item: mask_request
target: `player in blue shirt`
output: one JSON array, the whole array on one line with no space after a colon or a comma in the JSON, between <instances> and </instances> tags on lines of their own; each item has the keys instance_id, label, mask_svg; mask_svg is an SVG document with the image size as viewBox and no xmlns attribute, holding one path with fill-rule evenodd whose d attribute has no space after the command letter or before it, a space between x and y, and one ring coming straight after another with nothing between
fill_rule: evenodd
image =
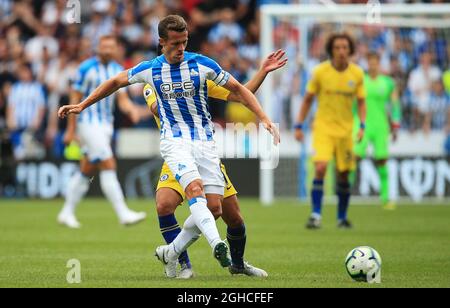
<instances>
[{"instance_id":1,"label":"player in blue shirt","mask_svg":"<svg viewBox=\"0 0 450 308\"><path fill-rule=\"evenodd\" d=\"M220 161L213 138L213 127L207 105L207 88L206 81L210 80L241 97L245 105L256 114L264 126L274 137L275 143L279 144L279 134L277 129L264 112L254 94L242 85L214 61L202 55L185 52L188 40L187 24L181 16L171 15L163 19L158 26L163 55L152 60L144 62L129 70L121 73L99 86L91 95L78 105L62 107L59 111L60 118L72 113L78 113L121 88L134 83L148 83L157 91L158 111L161 117L161 155L185 191L192 215L186 220L182 232L170 245L157 247L156 255L164 264L167 277L176 278L177 258L201 233L205 236L213 250L214 256L224 268L232 265L228 255L228 246L221 240L214 218L220 216L225 182L220 166Z\"/></svg>"},{"instance_id":2,"label":"player in blue shirt","mask_svg":"<svg viewBox=\"0 0 450 308\"><path fill-rule=\"evenodd\" d=\"M131 103L126 92L122 90L117 93L101 100L95 105L84 110L77 119L73 116L69 117L68 124L64 139L66 144L70 144L77 136L81 144L84 156L80 162L80 172L75 174L69 182L64 206L58 216L58 222L70 228L77 228L81 226L75 215L76 206L88 191L91 178L99 171L101 188L105 195L112 204L121 224L126 225L131 225L141 222L147 216L144 212L138 213L131 210L126 205L123 193L117 178L116 163L111 146L113 131L113 117L114 103L117 95L118 107L130 117L134 123L140 120L139 109ZM105 36L100 39L98 55L81 63L77 77L72 87L71 103L75 104L84 99L99 85L119 73L123 68L113 60L117 51L117 42L114 36Z\"/></svg>"}]
</instances>

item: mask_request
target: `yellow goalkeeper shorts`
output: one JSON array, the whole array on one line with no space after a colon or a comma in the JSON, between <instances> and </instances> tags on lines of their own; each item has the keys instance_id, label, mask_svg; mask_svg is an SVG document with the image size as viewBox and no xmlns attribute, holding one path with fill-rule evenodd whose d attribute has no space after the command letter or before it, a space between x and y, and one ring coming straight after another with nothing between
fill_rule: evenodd
<instances>
[{"instance_id":1,"label":"yellow goalkeeper shorts","mask_svg":"<svg viewBox=\"0 0 450 308\"><path fill-rule=\"evenodd\" d=\"M182 187L173 175L168 165L164 162L161 172L159 180L157 187L157 191L162 188L169 188L177 192L183 198L183 202L186 198ZM237 192L234 186L230 180L226 171L225 165L221 164L221 169L225 179L225 184L226 186L224 192L224 199L233 196L237 194Z\"/></svg>"}]
</instances>

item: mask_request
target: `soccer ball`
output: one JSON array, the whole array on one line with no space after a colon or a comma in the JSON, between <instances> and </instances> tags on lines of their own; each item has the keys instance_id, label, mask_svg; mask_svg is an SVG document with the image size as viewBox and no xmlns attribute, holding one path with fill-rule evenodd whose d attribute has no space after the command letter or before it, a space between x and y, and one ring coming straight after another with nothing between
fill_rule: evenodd
<instances>
[{"instance_id":1,"label":"soccer ball","mask_svg":"<svg viewBox=\"0 0 450 308\"><path fill-rule=\"evenodd\" d=\"M374 283L372 282L381 283L381 269L382 261L380 256L378 252L374 249L370 247L366 246L360 246L350 251L346 258L345 263L346 269L351 278L356 281Z\"/></svg>"}]
</instances>

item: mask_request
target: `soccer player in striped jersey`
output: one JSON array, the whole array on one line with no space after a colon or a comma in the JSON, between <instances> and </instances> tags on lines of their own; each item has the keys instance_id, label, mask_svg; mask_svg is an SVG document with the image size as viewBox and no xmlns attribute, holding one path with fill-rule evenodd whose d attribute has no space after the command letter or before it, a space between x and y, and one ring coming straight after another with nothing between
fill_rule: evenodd
<instances>
[{"instance_id":1,"label":"soccer player in striped jersey","mask_svg":"<svg viewBox=\"0 0 450 308\"><path fill-rule=\"evenodd\" d=\"M246 106L255 113L263 125L274 137L274 141L277 145L280 139L278 130L264 112L255 96L213 60L201 55L185 51L188 40L187 24L181 16L170 15L159 22L158 29L163 55L152 60L143 62L131 69L123 72L102 84L86 99L78 105L61 107L59 111L60 118L72 113L78 113L123 87L136 83L148 83L155 89L158 100L158 112L161 117L161 154L185 192L190 207L191 215L186 221L180 235L169 245L157 247L156 256L163 262L167 278L174 278L177 274L177 260L180 254L202 233L212 248L214 257L218 260L222 267L228 267L232 264L228 254L229 247L221 239L212 212L221 212L225 181L220 166L220 162L213 136L213 126L207 106L207 79L239 96Z\"/></svg>"},{"instance_id":2,"label":"soccer player in striped jersey","mask_svg":"<svg viewBox=\"0 0 450 308\"><path fill-rule=\"evenodd\" d=\"M307 86L307 91L298 118L295 134L297 141L304 141L303 124L317 94L318 107L315 117L312 136L313 140L313 159L315 166L315 175L311 194L312 204L312 213L306 225L307 229L317 229L321 227L321 216L324 181L328 164L332 159L336 158L338 209L338 228L352 228L347 216L351 195L350 191L349 174L355 167L355 162L353 152L353 102L357 99L359 116L361 120L357 135L357 142L361 141L364 135L366 112L364 84L364 71L349 59L355 50L355 45L350 35L338 33L331 35L326 44L326 51L331 59L320 64L315 68L312 77Z\"/></svg>"},{"instance_id":3,"label":"soccer player in striped jersey","mask_svg":"<svg viewBox=\"0 0 450 308\"><path fill-rule=\"evenodd\" d=\"M121 224L126 225L132 225L140 222L146 218L146 213L132 211L127 207L121 187L118 181L116 170L116 162L111 147L113 128L113 116L114 100L117 98L119 108L130 117L133 122L138 122L140 118L139 109L133 105L125 91L120 91L115 95L103 98L97 105L89 107L81 113L77 119L73 116L68 117L68 126L64 138L65 144L70 144L77 136L81 144L84 156L80 162L80 171L71 178L68 187L64 206L57 218L59 223L70 228L77 228L81 226L75 215L75 208L88 191L91 178L99 171L101 188L107 199L111 202ZM76 81L73 85L71 96L71 104L77 104L81 99L85 99L97 86L121 72L123 68L114 60L117 50L117 39L112 36L105 36L100 39L97 56L89 59L81 63Z\"/></svg>"},{"instance_id":4,"label":"soccer player in striped jersey","mask_svg":"<svg viewBox=\"0 0 450 308\"><path fill-rule=\"evenodd\" d=\"M225 166L221 163L221 168L226 180L226 185L224 193L224 198L221 217L227 226L227 240L230 246L232 264L229 268L230 273L234 275L241 274L256 277L268 277L267 272L254 266L244 261L244 256L247 237L245 224L240 209L237 192L228 175ZM164 163L156 191L156 207L162 235L169 245L182 232L175 216L175 212L179 205L183 203L186 197L182 187L175 177L166 163ZM254 93L260 87L268 73L281 68L287 63L287 59L283 59L285 52L280 50L268 56L263 62L260 69L250 81L245 86ZM208 97L216 99L220 101L239 101L240 98L224 88L216 85L211 81L207 81L207 89ZM157 108L157 98L154 90L148 83L144 88L143 92L147 103L153 114L158 127L160 128L160 120ZM177 278L184 279L191 279L194 275L187 250L179 256L179 263L181 268ZM213 213L216 219L221 213Z\"/></svg>"},{"instance_id":5,"label":"soccer player in striped jersey","mask_svg":"<svg viewBox=\"0 0 450 308\"><path fill-rule=\"evenodd\" d=\"M367 107L366 132L361 142L355 145L355 153L358 160L366 156L368 146L372 144L374 148L374 156L375 162L380 179L380 196L384 208L390 210L395 209L395 202L389 198L389 178L388 169L386 163L389 156L389 140L391 133L394 141L397 139L397 132L400 127L401 115L401 106L395 84L394 80L390 77L380 73L380 56L375 52L368 54L368 73L364 78L364 83L367 94ZM355 116L354 130L355 134L360 124L359 117Z\"/></svg>"}]
</instances>

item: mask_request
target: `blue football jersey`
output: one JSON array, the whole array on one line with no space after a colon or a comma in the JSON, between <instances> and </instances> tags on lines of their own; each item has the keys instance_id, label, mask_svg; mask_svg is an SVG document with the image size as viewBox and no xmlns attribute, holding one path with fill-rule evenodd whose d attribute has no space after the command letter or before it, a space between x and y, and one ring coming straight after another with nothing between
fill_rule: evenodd
<instances>
[{"instance_id":1,"label":"blue football jersey","mask_svg":"<svg viewBox=\"0 0 450 308\"><path fill-rule=\"evenodd\" d=\"M112 61L104 65L97 57L93 57L80 64L77 77L73 85L74 90L81 92L83 95L83 99L87 98L91 92L97 88L102 83L113 77L123 70L123 67L116 62ZM94 105L90 106L79 115L78 121L82 123L109 124L113 123L113 118L115 95L114 93Z\"/></svg>"},{"instance_id":2,"label":"blue football jersey","mask_svg":"<svg viewBox=\"0 0 450 308\"><path fill-rule=\"evenodd\" d=\"M169 64L163 55L160 56L150 61L146 61L129 70L128 77L130 84L139 83L148 83L155 89L158 103L158 111L160 115L161 127L161 138L183 138L193 140L213 140L213 125L207 103L208 98L207 87L207 80L212 80L217 86L223 86L228 82L230 75L225 71L213 60L200 54L185 52L183 62L176 64Z\"/></svg>"}]
</instances>

